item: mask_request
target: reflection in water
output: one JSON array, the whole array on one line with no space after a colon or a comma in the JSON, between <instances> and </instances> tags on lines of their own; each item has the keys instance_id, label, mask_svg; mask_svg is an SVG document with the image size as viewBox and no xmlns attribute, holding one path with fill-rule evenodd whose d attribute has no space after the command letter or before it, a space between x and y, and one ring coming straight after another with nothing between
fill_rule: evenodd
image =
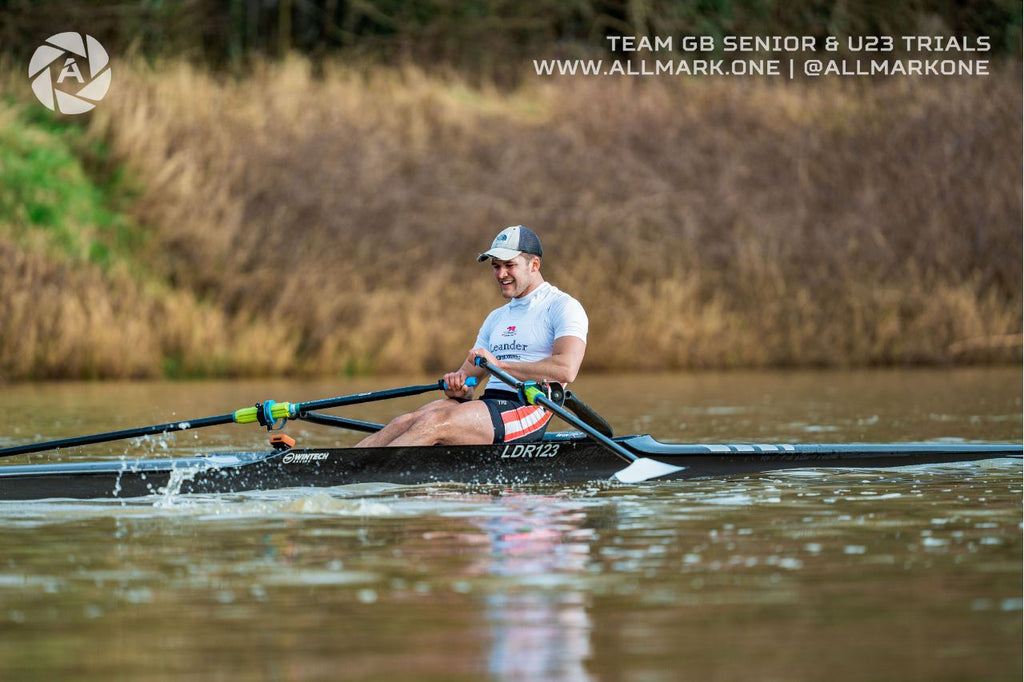
<instances>
[{"instance_id":1,"label":"reflection in water","mask_svg":"<svg viewBox=\"0 0 1024 682\"><path fill-rule=\"evenodd\" d=\"M537 592L491 594L486 599L487 617L492 626L494 640L489 661L489 673L500 679L533 680L559 680L570 681L591 679L583 663L590 655L590 634L592 625L586 611L583 594L575 591L549 594Z\"/></svg>"},{"instance_id":2,"label":"reflection in water","mask_svg":"<svg viewBox=\"0 0 1024 682\"><path fill-rule=\"evenodd\" d=\"M493 635L487 670L496 678L522 680L591 680L584 663L591 655L590 635L592 627L584 593L572 588L573 576L584 574L590 555L590 542L595 532L581 527L587 518L582 511L560 507L564 500L543 496L507 493L492 502L493 515L477 521L490 540L490 554L473 571L501 578L496 589L484 596L485 615Z\"/></svg>"}]
</instances>

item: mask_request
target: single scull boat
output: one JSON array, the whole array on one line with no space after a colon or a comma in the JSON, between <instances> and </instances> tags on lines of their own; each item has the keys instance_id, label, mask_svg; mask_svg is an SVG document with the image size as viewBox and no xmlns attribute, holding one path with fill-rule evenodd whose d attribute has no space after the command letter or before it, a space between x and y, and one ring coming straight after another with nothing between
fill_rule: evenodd
<instances>
[{"instance_id":1,"label":"single scull boat","mask_svg":"<svg viewBox=\"0 0 1024 682\"><path fill-rule=\"evenodd\" d=\"M409 447L393 448L294 448L283 444L267 452L220 453L171 459L123 459L0 467L0 500L58 498L126 498L169 493L219 493L299 487L323 487L372 482L407 484L454 482L474 484L568 484L612 478L624 467L619 455L582 432L549 433L544 441L532 444ZM725 476L796 468L885 467L957 462L1021 456L1021 445L965 444L664 444L647 435L614 438L614 442L632 453L673 467L673 472L659 476L658 480Z\"/></svg>"},{"instance_id":2,"label":"single scull boat","mask_svg":"<svg viewBox=\"0 0 1024 682\"><path fill-rule=\"evenodd\" d=\"M487 372L518 388L525 401L544 406L579 431L549 433L538 443L384 448L296 448L294 440L280 433L271 438L272 450L256 452L229 452L168 459L119 458L96 461L0 466L0 500L60 498L126 498L158 494L234 492L299 487L324 487L371 482L413 484L448 482L479 484L526 484L571 483L609 479L629 484L652 480L724 476L795 468L886 467L971 461L1022 455L1022 444L900 443L878 444L670 444L642 435L613 438L610 426L577 396L556 386L520 381L478 359ZM322 414L316 410L419 394L445 387L437 383L296 403L267 401L222 415L64 439L0 448L0 458L232 423L257 423L278 431L290 418L361 431L377 431L382 425Z\"/></svg>"}]
</instances>

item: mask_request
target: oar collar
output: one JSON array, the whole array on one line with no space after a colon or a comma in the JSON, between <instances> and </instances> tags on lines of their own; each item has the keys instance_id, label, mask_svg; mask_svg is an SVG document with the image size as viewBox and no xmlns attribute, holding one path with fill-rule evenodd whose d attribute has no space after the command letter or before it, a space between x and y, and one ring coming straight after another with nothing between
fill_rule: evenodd
<instances>
[{"instance_id":1,"label":"oar collar","mask_svg":"<svg viewBox=\"0 0 1024 682\"><path fill-rule=\"evenodd\" d=\"M522 382L518 389L520 400L526 404L535 405L538 397L542 396L559 405L564 404L565 394L563 387L558 382L544 382L529 381Z\"/></svg>"}]
</instances>

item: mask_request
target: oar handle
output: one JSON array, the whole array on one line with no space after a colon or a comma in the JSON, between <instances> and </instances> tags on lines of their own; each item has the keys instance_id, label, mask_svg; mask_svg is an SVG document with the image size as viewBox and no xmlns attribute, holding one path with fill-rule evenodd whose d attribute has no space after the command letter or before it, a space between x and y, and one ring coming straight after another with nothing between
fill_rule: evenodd
<instances>
[{"instance_id":1,"label":"oar handle","mask_svg":"<svg viewBox=\"0 0 1024 682\"><path fill-rule=\"evenodd\" d=\"M464 384L469 387L474 387L478 385L478 381L477 378L473 376L468 376L465 381ZM443 379L439 381L439 385L441 390L448 390L448 385Z\"/></svg>"}]
</instances>

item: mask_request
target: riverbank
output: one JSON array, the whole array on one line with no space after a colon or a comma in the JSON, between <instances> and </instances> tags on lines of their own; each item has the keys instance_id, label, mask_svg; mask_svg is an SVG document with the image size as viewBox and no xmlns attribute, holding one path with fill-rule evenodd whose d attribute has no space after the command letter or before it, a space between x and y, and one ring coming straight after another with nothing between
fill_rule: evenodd
<instances>
[{"instance_id":1,"label":"riverbank","mask_svg":"<svg viewBox=\"0 0 1024 682\"><path fill-rule=\"evenodd\" d=\"M308 375L444 371L458 362L487 311L501 302L475 255L503 225L524 221L545 238L547 279L581 299L591 316L588 370L897 365L1021 362L1021 163L1020 65L1003 65L992 77L968 79L830 80L799 84L714 80L573 79L530 81L509 92L428 76L413 68L360 70L329 65L315 77L305 60L260 65L245 79L214 76L183 63L118 64L110 96L85 120L53 120L25 92L20 73L6 64L0 113L0 379Z\"/></svg>"}]
</instances>

